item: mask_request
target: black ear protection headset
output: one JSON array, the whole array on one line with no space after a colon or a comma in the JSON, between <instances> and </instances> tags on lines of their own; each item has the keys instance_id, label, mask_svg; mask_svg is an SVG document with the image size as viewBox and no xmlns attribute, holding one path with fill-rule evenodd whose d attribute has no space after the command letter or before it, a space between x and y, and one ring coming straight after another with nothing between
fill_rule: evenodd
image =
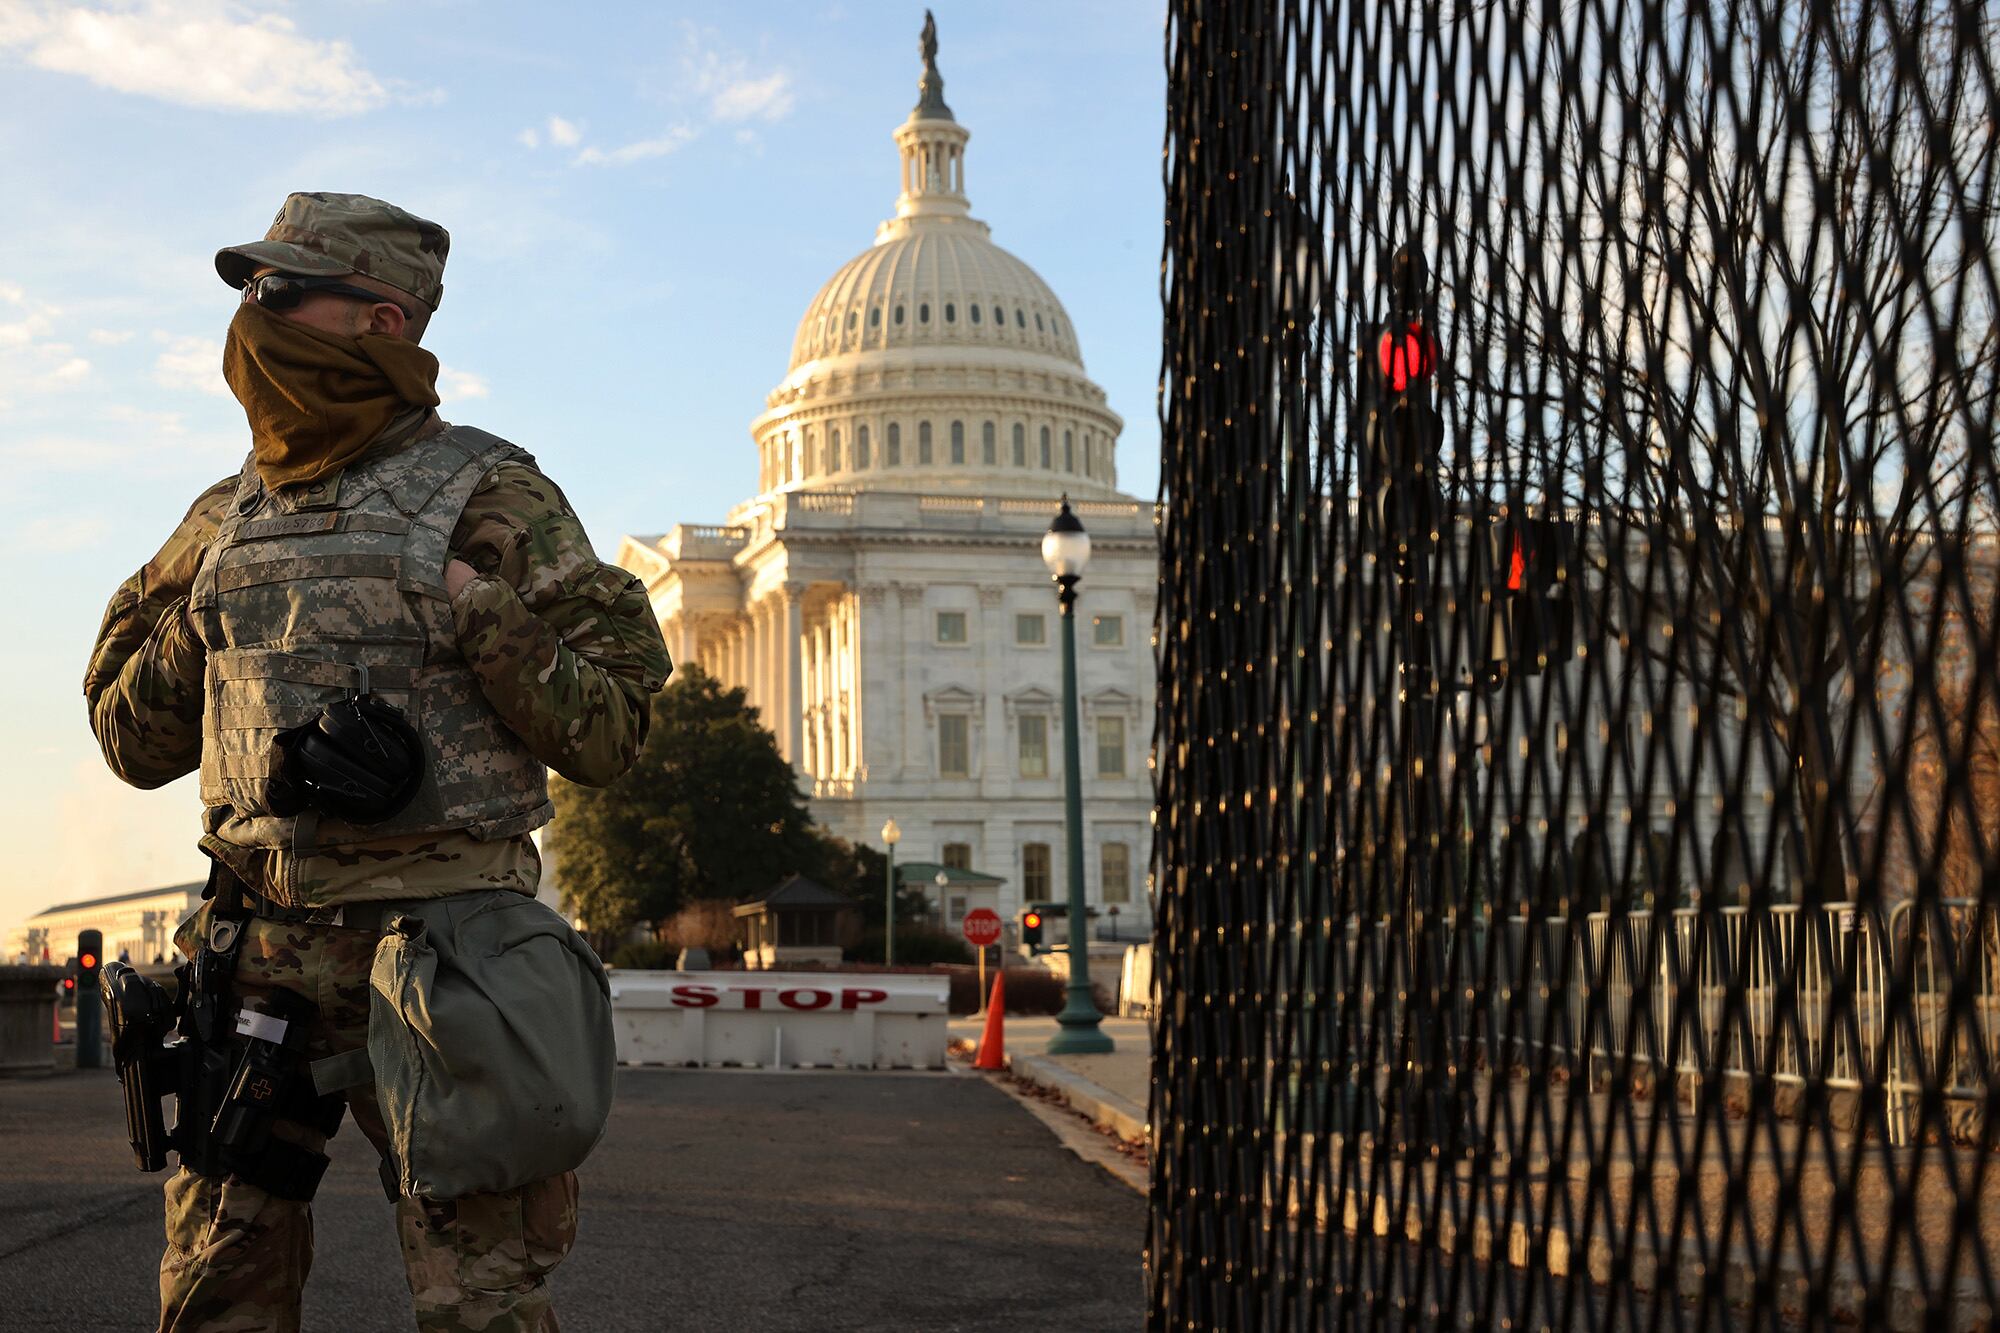
<instances>
[{"instance_id":1,"label":"black ear protection headset","mask_svg":"<svg viewBox=\"0 0 2000 1333\"><path fill-rule=\"evenodd\" d=\"M422 786L426 768L424 747L418 734L399 710L371 694L364 666L357 690L326 706L313 721L280 733L274 740L276 762L268 802L274 813L287 817L311 809L354 825L382 823L404 810Z\"/></svg>"}]
</instances>

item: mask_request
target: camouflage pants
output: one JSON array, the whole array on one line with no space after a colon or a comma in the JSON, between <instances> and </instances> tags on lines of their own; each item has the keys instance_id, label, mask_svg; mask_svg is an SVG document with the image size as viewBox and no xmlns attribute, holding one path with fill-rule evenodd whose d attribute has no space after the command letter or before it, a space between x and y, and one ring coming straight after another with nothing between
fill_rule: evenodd
<instances>
[{"instance_id":1,"label":"camouflage pants","mask_svg":"<svg viewBox=\"0 0 2000 1333\"><path fill-rule=\"evenodd\" d=\"M546 1278L572 1248L577 1222L577 1177L571 1172L506 1192L439 1203L404 1198L396 1206L401 1247L419 1329L431 1333L557 1329ZM213 1181L180 1168L166 1183L166 1247L161 1266L161 1333L293 1333L300 1328L301 1292L313 1259L311 1205L279 1198L233 1177ZM237 970L237 987L245 998L282 986L319 1006L308 1054L316 1058L365 1045L370 975L376 932L253 920L245 930ZM388 1140L370 1086L349 1090L348 1111L379 1154ZM281 1121L273 1133L323 1151L323 1137L306 1126ZM179 942L186 951L201 925L193 922Z\"/></svg>"}]
</instances>

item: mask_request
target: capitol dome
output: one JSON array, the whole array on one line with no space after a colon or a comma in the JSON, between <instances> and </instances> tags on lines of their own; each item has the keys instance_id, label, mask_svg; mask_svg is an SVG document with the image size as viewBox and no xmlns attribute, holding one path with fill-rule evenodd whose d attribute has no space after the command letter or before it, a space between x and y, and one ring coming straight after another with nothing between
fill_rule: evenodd
<instances>
[{"instance_id":1,"label":"capitol dome","mask_svg":"<svg viewBox=\"0 0 2000 1333\"><path fill-rule=\"evenodd\" d=\"M874 245L839 268L811 301L796 331L788 372L751 428L760 456L760 492L806 489L962 491L978 495L1115 497L1115 444L1123 422L1086 374L1075 331L1060 301L1033 268L991 241L989 226L971 216L965 189L965 146L970 136L945 103L933 50L927 50L918 104L894 133L903 164L895 216L880 225Z\"/></svg>"}]
</instances>

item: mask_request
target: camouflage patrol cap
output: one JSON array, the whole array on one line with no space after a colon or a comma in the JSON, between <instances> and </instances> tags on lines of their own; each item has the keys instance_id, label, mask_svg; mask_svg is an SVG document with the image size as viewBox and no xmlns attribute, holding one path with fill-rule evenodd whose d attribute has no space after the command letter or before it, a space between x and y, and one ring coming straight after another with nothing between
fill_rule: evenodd
<instances>
[{"instance_id":1,"label":"camouflage patrol cap","mask_svg":"<svg viewBox=\"0 0 2000 1333\"><path fill-rule=\"evenodd\" d=\"M216 253L216 271L231 287L239 287L262 265L305 276L365 275L400 288L435 310L442 299L442 274L449 248L449 233L442 227L378 199L362 195L314 192L289 194L263 240L225 248Z\"/></svg>"}]
</instances>

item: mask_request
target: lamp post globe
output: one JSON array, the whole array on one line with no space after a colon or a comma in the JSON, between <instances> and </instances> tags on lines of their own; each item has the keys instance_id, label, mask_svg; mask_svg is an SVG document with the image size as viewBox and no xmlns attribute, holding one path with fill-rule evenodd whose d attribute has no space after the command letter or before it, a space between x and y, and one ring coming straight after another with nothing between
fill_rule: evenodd
<instances>
[{"instance_id":1,"label":"lamp post globe","mask_svg":"<svg viewBox=\"0 0 2000 1333\"><path fill-rule=\"evenodd\" d=\"M892 816L886 820L881 830L881 836L887 849L885 882L884 967L893 966L893 938L895 922L895 848L901 837L901 830Z\"/></svg>"},{"instance_id":2,"label":"lamp post globe","mask_svg":"<svg viewBox=\"0 0 2000 1333\"><path fill-rule=\"evenodd\" d=\"M1115 1049L1112 1039L1102 1028L1089 977L1089 930L1083 871L1078 688L1075 631L1076 588L1090 557L1090 539L1064 495L1059 513L1042 539L1042 556L1058 589L1062 645L1064 785L1068 890L1067 999L1048 1049L1052 1055L1106 1053Z\"/></svg>"}]
</instances>

